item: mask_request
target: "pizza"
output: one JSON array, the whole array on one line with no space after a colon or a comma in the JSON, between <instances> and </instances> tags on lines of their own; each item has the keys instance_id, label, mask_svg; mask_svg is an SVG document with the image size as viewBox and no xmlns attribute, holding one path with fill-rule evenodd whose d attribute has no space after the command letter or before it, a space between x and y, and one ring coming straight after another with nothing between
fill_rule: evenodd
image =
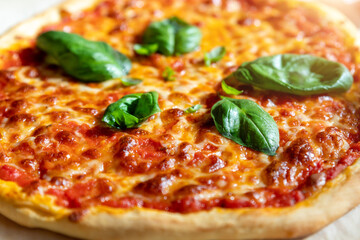
<instances>
[{"instance_id":1,"label":"pizza","mask_svg":"<svg viewBox=\"0 0 360 240\"><path fill-rule=\"evenodd\" d=\"M290 0L69 0L15 27L0 38L0 213L24 226L42 228L84 239L273 239L301 237L311 234L344 214L359 203L360 189L360 127L359 53L356 28L340 13L322 4Z\"/></svg>"}]
</instances>

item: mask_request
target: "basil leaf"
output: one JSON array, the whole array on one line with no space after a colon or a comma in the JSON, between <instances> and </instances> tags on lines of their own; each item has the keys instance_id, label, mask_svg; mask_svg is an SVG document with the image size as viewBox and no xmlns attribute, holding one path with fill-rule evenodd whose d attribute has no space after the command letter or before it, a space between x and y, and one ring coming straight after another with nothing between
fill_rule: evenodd
<instances>
[{"instance_id":1,"label":"basil leaf","mask_svg":"<svg viewBox=\"0 0 360 240\"><path fill-rule=\"evenodd\" d=\"M193 51L199 47L202 36L200 29L197 27L189 24L176 17L171 18L156 22L151 23L145 31L142 40L143 44L156 44L158 47L157 52L167 56L176 55L187 53Z\"/></svg>"},{"instance_id":2,"label":"basil leaf","mask_svg":"<svg viewBox=\"0 0 360 240\"><path fill-rule=\"evenodd\" d=\"M105 111L102 121L109 125L111 127L119 129L136 128L143 122L148 119L152 115L161 111L158 104L158 92L149 92L147 93L142 93L130 94L125 96L116 102L109 105Z\"/></svg>"},{"instance_id":3,"label":"basil leaf","mask_svg":"<svg viewBox=\"0 0 360 240\"><path fill-rule=\"evenodd\" d=\"M198 104L195 105L190 107L185 110L186 115L187 114L194 113L196 112L202 108L202 105Z\"/></svg>"},{"instance_id":4,"label":"basil leaf","mask_svg":"<svg viewBox=\"0 0 360 240\"><path fill-rule=\"evenodd\" d=\"M243 64L233 73L225 79L226 83L237 89L242 83L249 84L262 89L278 91L301 96L327 93L347 91L351 86L353 82L353 78L350 72L343 64L327 60L323 58L307 55L285 54L272 56L263 57L251 62L247 62Z\"/></svg>"},{"instance_id":5,"label":"basil leaf","mask_svg":"<svg viewBox=\"0 0 360 240\"><path fill-rule=\"evenodd\" d=\"M50 65L59 65L58 61L49 55L46 55L44 60L45 62L46 63Z\"/></svg>"},{"instance_id":6,"label":"basil leaf","mask_svg":"<svg viewBox=\"0 0 360 240\"><path fill-rule=\"evenodd\" d=\"M175 72L172 68L168 67L166 67L162 74L163 78L167 81L175 81Z\"/></svg>"},{"instance_id":7,"label":"basil leaf","mask_svg":"<svg viewBox=\"0 0 360 240\"><path fill-rule=\"evenodd\" d=\"M79 35L56 31L51 31L41 34L37 39L37 47L48 54L47 59L51 59L51 63L55 63L61 67L66 73L82 81L89 82L98 82L121 77L127 74L131 68L131 61L126 56L115 50L111 46L104 42L89 41Z\"/></svg>"},{"instance_id":8,"label":"basil leaf","mask_svg":"<svg viewBox=\"0 0 360 240\"><path fill-rule=\"evenodd\" d=\"M230 139L239 144L264 153L268 155L275 155L279 145L279 130L273 118L257 104L251 100L243 99L233 99L224 97L224 98L216 103L211 110L211 115L215 123L217 130L225 137Z\"/></svg>"},{"instance_id":9,"label":"basil leaf","mask_svg":"<svg viewBox=\"0 0 360 240\"><path fill-rule=\"evenodd\" d=\"M191 25L176 17L173 17L169 19L170 24L175 28L175 45L174 54L178 55L194 51L195 50L199 47L201 41L202 35L200 30L198 27Z\"/></svg>"},{"instance_id":10,"label":"basil leaf","mask_svg":"<svg viewBox=\"0 0 360 240\"><path fill-rule=\"evenodd\" d=\"M226 84L227 83L223 80L221 83L222 88L225 93L231 95L239 95L243 93L243 91L240 91Z\"/></svg>"},{"instance_id":11,"label":"basil leaf","mask_svg":"<svg viewBox=\"0 0 360 240\"><path fill-rule=\"evenodd\" d=\"M158 49L158 44L154 43L156 44L135 44L134 46L134 50L137 54L141 55L145 55L147 56L151 55L157 51Z\"/></svg>"},{"instance_id":12,"label":"basil leaf","mask_svg":"<svg viewBox=\"0 0 360 240\"><path fill-rule=\"evenodd\" d=\"M123 77L122 79L121 77L121 82L125 87L138 85L138 84L142 83L142 80L140 79L127 77Z\"/></svg>"},{"instance_id":13,"label":"basil leaf","mask_svg":"<svg viewBox=\"0 0 360 240\"><path fill-rule=\"evenodd\" d=\"M219 61L225 56L226 52L226 51L225 47L221 46L213 49L209 52L205 54L204 61L206 66L210 66L211 64Z\"/></svg>"}]
</instances>

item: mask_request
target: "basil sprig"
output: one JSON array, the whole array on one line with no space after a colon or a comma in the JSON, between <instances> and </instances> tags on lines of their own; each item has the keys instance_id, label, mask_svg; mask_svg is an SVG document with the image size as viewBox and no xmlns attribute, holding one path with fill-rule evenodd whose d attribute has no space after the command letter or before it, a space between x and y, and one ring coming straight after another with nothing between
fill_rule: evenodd
<instances>
[{"instance_id":1,"label":"basil sprig","mask_svg":"<svg viewBox=\"0 0 360 240\"><path fill-rule=\"evenodd\" d=\"M133 86L137 85L143 82L141 79L128 77L122 77L121 79L121 83L126 87Z\"/></svg>"},{"instance_id":2,"label":"basil sprig","mask_svg":"<svg viewBox=\"0 0 360 240\"><path fill-rule=\"evenodd\" d=\"M197 104L188 108L184 111L186 114L194 113L201 109L202 107L202 105L201 104Z\"/></svg>"},{"instance_id":3,"label":"basil sprig","mask_svg":"<svg viewBox=\"0 0 360 240\"><path fill-rule=\"evenodd\" d=\"M225 79L226 83L231 86L237 88L242 84L249 84L262 89L271 90L288 93L296 95L310 95L337 92L343 92L349 89L353 82L353 78L350 72L343 64L327 60L323 58L307 55L285 54L259 58L254 61L244 63L233 73Z\"/></svg>"},{"instance_id":4,"label":"basil sprig","mask_svg":"<svg viewBox=\"0 0 360 240\"><path fill-rule=\"evenodd\" d=\"M164 80L169 81L175 81L176 79L175 75L175 71L171 68L170 67L166 67L163 72L162 74L162 78L163 76Z\"/></svg>"},{"instance_id":5,"label":"basil sprig","mask_svg":"<svg viewBox=\"0 0 360 240\"><path fill-rule=\"evenodd\" d=\"M226 84L225 80L224 79L221 83L221 86L223 90L226 94L233 95L239 95L243 93L242 89L241 91L234 88Z\"/></svg>"},{"instance_id":6,"label":"basil sprig","mask_svg":"<svg viewBox=\"0 0 360 240\"><path fill-rule=\"evenodd\" d=\"M89 82L98 82L121 77L128 74L132 66L131 61L126 56L115 50L111 46L104 42L90 41L85 39L79 35L57 31L51 31L41 34L37 39L37 47L47 53L47 58L51 59L51 63L59 65L66 73L82 81Z\"/></svg>"},{"instance_id":7,"label":"basil sprig","mask_svg":"<svg viewBox=\"0 0 360 240\"><path fill-rule=\"evenodd\" d=\"M243 99L235 99L224 97L214 105L211 110L211 115L215 123L217 130L225 137L230 139L239 144L264 153L268 155L275 155L279 145L279 130L273 118L257 104L251 100Z\"/></svg>"},{"instance_id":8,"label":"basil sprig","mask_svg":"<svg viewBox=\"0 0 360 240\"><path fill-rule=\"evenodd\" d=\"M135 44L134 47L133 46L135 52L140 55L144 55L148 56L154 53L158 50L158 44Z\"/></svg>"},{"instance_id":9,"label":"basil sprig","mask_svg":"<svg viewBox=\"0 0 360 240\"><path fill-rule=\"evenodd\" d=\"M102 121L109 125L111 127L119 129L135 128L137 127L151 116L156 113L161 111L158 104L158 92L149 92L147 93L140 93L130 94L125 96L116 102L109 105L106 110L102 119Z\"/></svg>"},{"instance_id":10,"label":"basil sprig","mask_svg":"<svg viewBox=\"0 0 360 240\"><path fill-rule=\"evenodd\" d=\"M172 17L161 21L151 23L147 28L144 33L142 41L142 44L134 46L134 50L139 54L144 55L149 55L156 51L164 55L169 56L174 55L178 55L194 51L199 46L202 36L200 29L198 27L191 25L176 17Z\"/></svg>"},{"instance_id":11,"label":"basil sprig","mask_svg":"<svg viewBox=\"0 0 360 240\"><path fill-rule=\"evenodd\" d=\"M206 66L210 66L211 64L219 61L225 56L226 52L226 51L225 47L221 46L213 49L207 53L205 54L204 61Z\"/></svg>"}]
</instances>

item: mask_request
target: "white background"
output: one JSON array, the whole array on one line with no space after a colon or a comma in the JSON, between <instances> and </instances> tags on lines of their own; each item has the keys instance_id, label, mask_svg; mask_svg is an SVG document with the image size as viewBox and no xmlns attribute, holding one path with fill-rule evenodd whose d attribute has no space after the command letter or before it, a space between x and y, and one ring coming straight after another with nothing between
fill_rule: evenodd
<instances>
[{"instance_id":1,"label":"white background","mask_svg":"<svg viewBox=\"0 0 360 240\"><path fill-rule=\"evenodd\" d=\"M36 13L43 11L49 7L61 2L61 0L0 0L0 33L4 32L12 26L32 16ZM355 240L360 239L360 208L358 208L316 234L306 240ZM70 238L65 237L42 230L36 230L24 228L0 216L0 239L3 240L70 240ZM360 7L357 9L352 7L347 10L355 22L360 14ZM332 3L338 4L342 0L322 0L325 1L329 1ZM337 9L345 9L342 5ZM336 203L328 203L331 204L338 204Z\"/></svg>"}]
</instances>

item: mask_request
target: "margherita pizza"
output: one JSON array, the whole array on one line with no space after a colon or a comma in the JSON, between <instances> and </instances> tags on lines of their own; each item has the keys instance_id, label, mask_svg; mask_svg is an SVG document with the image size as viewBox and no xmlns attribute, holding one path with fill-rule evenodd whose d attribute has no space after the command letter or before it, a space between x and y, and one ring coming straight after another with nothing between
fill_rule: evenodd
<instances>
[{"instance_id":1,"label":"margherita pizza","mask_svg":"<svg viewBox=\"0 0 360 240\"><path fill-rule=\"evenodd\" d=\"M313 233L344 214L360 202L360 127L359 51L356 41L357 30L341 14L323 5L293 0L70 0L16 27L0 38L0 213L24 226L44 228L71 236L90 239L245 239L301 237Z\"/></svg>"}]
</instances>

